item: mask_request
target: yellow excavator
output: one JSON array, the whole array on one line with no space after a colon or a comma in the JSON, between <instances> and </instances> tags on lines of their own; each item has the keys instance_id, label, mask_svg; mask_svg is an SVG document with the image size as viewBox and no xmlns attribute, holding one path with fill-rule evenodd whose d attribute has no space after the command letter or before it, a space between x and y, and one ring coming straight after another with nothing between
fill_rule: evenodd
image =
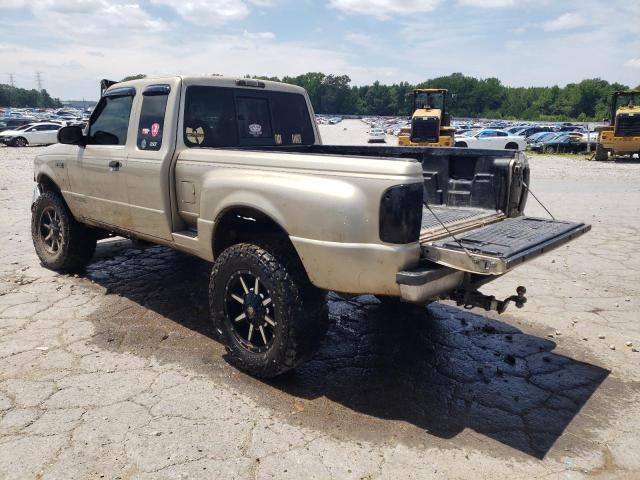
<instances>
[{"instance_id":1,"label":"yellow excavator","mask_svg":"<svg viewBox=\"0 0 640 480\"><path fill-rule=\"evenodd\" d=\"M611 100L609 125L597 128L598 134L598 143L596 147L595 159L599 161L608 160L609 156L627 155L631 156L635 153L640 154L640 90L631 90L627 91L619 91L614 93Z\"/></svg>"},{"instance_id":2,"label":"yellow excavator","mask_svg":"<svg viewBox=\"0 0 640 480\"><path fill-rule=\"evenodd\" d=\"M455 142L454 137L455 128L450 126L451 120L447 105L448 89L414 89L412 93L412 103L411 126L402 128L399 133L398 142L399 146L453 147Z\"/></svg>"}]
</instances>

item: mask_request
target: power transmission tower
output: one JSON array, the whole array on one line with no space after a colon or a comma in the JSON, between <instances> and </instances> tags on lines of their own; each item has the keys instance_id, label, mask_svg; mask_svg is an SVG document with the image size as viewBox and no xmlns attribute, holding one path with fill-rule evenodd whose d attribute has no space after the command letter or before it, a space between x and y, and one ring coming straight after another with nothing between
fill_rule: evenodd
<instances>
[{"instance_id":1,"label":"power transmission tower","mask_svg":"<svg viewBox=\"0 0 640 480\"><path fill-rule=\"evenodd\" d=\"M38 88L38 91L42 91L42 72L38 71L36 73L36 80Z\"/></svg>"},{"instance_id":2,"label":"power transmission tower","mask_svg":"<svg viewBox=\"0 0 640 480\"><path fill-rule=\"evenodd\" d=\"M13 87L15 87L15 83L14 79L15 75L14 73L8 73L10 85Z\"/></svg>"}]
</instances>

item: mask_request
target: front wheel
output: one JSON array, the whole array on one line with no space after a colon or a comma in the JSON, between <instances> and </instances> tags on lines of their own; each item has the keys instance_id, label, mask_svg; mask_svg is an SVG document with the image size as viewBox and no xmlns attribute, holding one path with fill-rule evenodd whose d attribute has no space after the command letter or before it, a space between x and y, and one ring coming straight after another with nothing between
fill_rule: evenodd
<instances>
[{"instance_id":1,"label":"front wheel","mask_svg":"<svg viewBox=\"0 0 640 480\"><path fill-rule=\"evenodd\" d=\"M19 138L14 139L12 143L13 146L18 147L23 147L27 146L28 143L26 139L22 137L17 137Z\"/></svg>"},{"instance_id":2,"label":"front wheel","mask_svg":"<svg viewBox=\"0 0 640 480\"><path fill-rule=\"evenodd\" d=\"M543 153L552 154L556 152L555 148L552 146L545 146L543 149Z\"/></svg>"},{"instance_id":3,"label":"front wheel","mask_svg":"<svg viewBox=\"0 0 640 480\"><path fill-rule=\"evenodd\" d=\"M209 293L211 312L215 326L222 331L225 340L229 361L239 369L251 375L262 378L274 377L294 368L311 355L319 344L326 329L328 315L325 294L312 286L301 272L294 271L294 262L282 261L265 249L251 244L237 244L226 249L215 262L211 274Z\"/></svg>"},{"instance_id":4,"label":"front wheel","mask_svg":"<svg viewBox=\"0 0 640 480\"><path fill-rule=\"evenodd\" d=\"M595 155L595 160L598 161L607 161L609 158L609 150L605 148L603 148L599 143L596 148Z\"/></svg>"},{"instance_id":5,"label":"front wheel","mask_svg":"<svg viewBox=\"0 0 640 480\"><path fill-rule=\"evenodd\" d=\"M58 271L76 270L85 266L91 259L95 251L97 239L95 232L86 227L75 220L60 195L54 192L44 192L38 198L33 207L31 226L32 239L36 252L44 267Z\"/></svg>"}]
</instances>

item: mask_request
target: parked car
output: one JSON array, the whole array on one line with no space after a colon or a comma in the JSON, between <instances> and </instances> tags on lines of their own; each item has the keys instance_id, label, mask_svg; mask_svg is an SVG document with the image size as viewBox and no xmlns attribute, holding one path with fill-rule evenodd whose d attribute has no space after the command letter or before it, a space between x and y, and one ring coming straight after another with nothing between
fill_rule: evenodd
<instances>
[{"instance_id":1,"label":"parked car","mask_svg":"<svg viewBox=\"0 0 640 480\"><path fill-rule=\"evenodd\" d=\"M456 141L455 146L464 148L468 147L472 148L491 149L501 149L524 150L527 145L523 137L512 135L505 131L490 129L482 129L470 135L464 136L456 136Z\"/></svg>"},{"instance_id":2,"label":"parked car","mask_svg":"<svg viewBox=\"0 0 640 480\"><path fill-rule=\"evenodd\" d=\"M17 133L22 132L30 128L35 125L35 123L32 123L28 124L13 128L9 128L1 132L0 133L0 143L7 144L7 143L4 138L13 137Z\"/></svg>"},{"instance_id":3,"label":"parked car","mask_svg":"<svg viewBox=\"0 0 640 480\"><path fill-rule=\"evenodd\" d=\"M15 129L16 127L20 127L34 122L35 120L32 118L23 118L25 117L17 118L7 117L2 120L6 125L8 131L10 129Z\"/></svg>"},{"instance_id":4,"label":"parked car","mask_svg":"<svg viewBox=\"0 0 640 480\"><path fill-rule=\"evenodd\" d=\"M529 145L542 142L546 140L549 140L561 134L557 132L539 132L525 138L525 140Z\"/></svg>"},{"instance_id":5,"label":"parked car","mask_svg":"<svg viewBox=\"0 0 640 480\"><path fill-rule=\"evenodd\" d=\"M62 128L62 124L52 123L35 123L21 130L8 130L0 133L0 137L5 145L16 147L23 147L32 144L41 144L45 145L57 143L57 132Z\"/></svg>"},{"instance_id":6,"label":"parked car","mask_svg":"<svg viewBox=\"0 0 640 480\"><path fill-rule=\"evenodd\" d=\"M386 142L386 138L385 133L382 129L378 128L374 128L368 131L368 143L382 143Z\"/></svg>"},{"instance_id":7,"label":"parked car","mask_svg":"<svg viewBox=\"0 0 640 480\"><path fill-rule=\"evenodd\" d=\"M536 133L543 132L550 132L555 130L553 127L549 126L531 126L517 132L517 136L527 137Z\"/></svg>"},{"instance_id":8,"label":"parked car","mask_svg":"<svg viewBox=\"0 0 640 480\"><path fill-rule=\"evenodd\" d=\"M541 142L535 146L531 145L532 150L536 150L542 153L582 153L587 151L588 145L586 138L582 135L578 135L569 133L563 133L549 140ZM591 150L595 150L598 141L591 140Z\"/></svg>"}]
</instances>

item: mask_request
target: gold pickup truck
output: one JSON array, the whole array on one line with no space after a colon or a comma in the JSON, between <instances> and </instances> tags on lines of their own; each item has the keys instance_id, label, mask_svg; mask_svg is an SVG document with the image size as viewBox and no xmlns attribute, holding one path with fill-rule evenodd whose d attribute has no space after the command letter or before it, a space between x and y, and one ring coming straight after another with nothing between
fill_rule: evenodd
<instances>
[{"instance_id":1,"label":"gold pickup truck","mask_svg":"<svg viewBox=\"0 0 640 480\"><path fill-rule=\"evenodd\" d=\"M511 300L521 307L526 300L523 288L504 302L480 293L477 288L524 262L588 231L589 225L522 216L528 192L529 166L521 152L446 148L322 145L309 97L302 88L279 83L244 79L174 76L108 84L85 129L76 126L64 127L58 134L59 143L43 150L35 159L32 235L36 252L45 267L61 271L79 269L91 261L98 240L115 234L188 252L213 263L210 280L210 305L213 322L225 339L231 361L242 370L259 377L275 376L293 368L312 354L327 328L326 290L345 295L374 294L384 301L401 301L421 304L448 297L461 305L502 311Z\"/></svg>"}]
</instances>

